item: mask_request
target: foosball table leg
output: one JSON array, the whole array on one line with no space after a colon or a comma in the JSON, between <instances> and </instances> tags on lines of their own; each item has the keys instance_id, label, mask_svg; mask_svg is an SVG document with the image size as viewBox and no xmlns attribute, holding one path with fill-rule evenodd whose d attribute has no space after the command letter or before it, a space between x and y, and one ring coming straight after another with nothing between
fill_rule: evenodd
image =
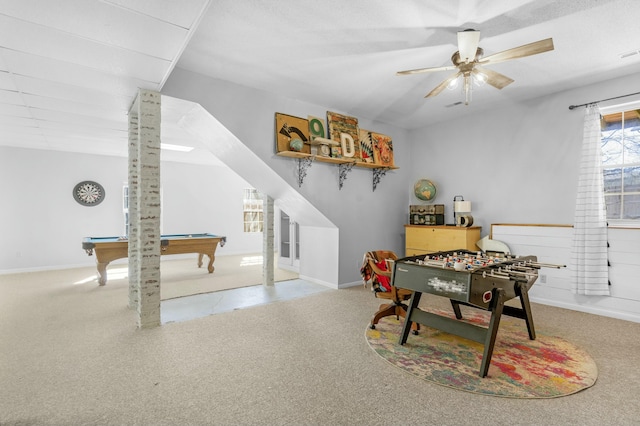
<instances>
[{"instance_id":1,"label":"foosball table leg","mask_svg":"<svg viewBox=\"0 0 640 426\"><path fill-rule=\"evenodd\" d=\"M486 339L484 345L484 351L480 371L480 377L487 377L489 367L491 360L497 334L505 300L505 294L504 290L498 288L494 290L494 295L493 304L491 308L492 315L491 316L490 322L486 331Z\"/></svg>"},{"instance_id":2,"label":"foosball table leg","mask_svg":"<svg viewBox=\"0 0 640 426\"><path fill-rule=\"evenodd\" d=\"M532 313L529 301L528 294L528 287L520 288L519 296L521 303L525 320L529 334L530 340L536 340L536 335L535 330Z\"/></svg>"},{"instance_id":3,"label":"foosball table leg","mask_svg":"<svg viewBox=\"0 0 640 426\"><path fill-rule=\"evenodd\" d=\"M460 304L456 301L452 299L450 299L451 304L455 315L458 320L462 319L462 314L459 306Z\"/></svg>"},{"instance_id":4,"label":"foosball table leg","mask_svg":"<svg viewBox=\"0 0 640 426\"><path fill-rule=\"evenodd\" d=\"M414 291L410 299L408 307L406 310L406 315L405 320L399 341L399 345L404 345L412 328L412 323L411 319L413 312L417 309L422 293L418 291ZM416 326L419 328L419 325Z\"/></svg>"}]
</instances>

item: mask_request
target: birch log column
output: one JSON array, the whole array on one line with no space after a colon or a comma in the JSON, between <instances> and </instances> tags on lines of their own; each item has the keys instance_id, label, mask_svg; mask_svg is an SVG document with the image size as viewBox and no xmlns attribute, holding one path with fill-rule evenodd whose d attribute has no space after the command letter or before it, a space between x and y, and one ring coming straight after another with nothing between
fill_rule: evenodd
<instances>
[{"instance_id":1,"label":"birch log column","mask_svg":"<svg viewBox=\"0 0 640 426\"><path fill-rule=\"evenodd\" d=\"M129 171L128 175L129 197L129 242L128 246L129 272L129 306L136 309L138 314L137 328L148 328L159 326L161 322L160 309L160 204L160 159L161 95L155 91L140 89L129 112Z\"/></svg>"},{"instance_id":2,"label":"birch log column","mask_svg":"<svg viewBox=\"0 0 640 426\"><path fill-rule=\"evenodd\" d=\"M263 285L268 286L274 286L274 216L273 199L265 193L263 199Z\"/></svg>"}]
</instances>

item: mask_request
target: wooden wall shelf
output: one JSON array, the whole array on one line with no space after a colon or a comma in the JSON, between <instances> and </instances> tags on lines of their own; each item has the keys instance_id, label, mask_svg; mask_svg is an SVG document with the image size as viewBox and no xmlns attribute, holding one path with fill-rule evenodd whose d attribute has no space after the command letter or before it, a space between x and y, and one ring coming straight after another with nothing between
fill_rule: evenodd
<instances>
[{"instance_id":1,"label":"wooden wall shelf","mask_svg":"<svg viewBox=\"0 0 640 426\"><path fill-rule=\"evenodd\" d=\"M395 166L382 166L378 164L359 162L352 159L328 157L293 151L281 151L276 155L291 158L298 159L298 181L299 187L301 187L307 170L313 161L328 163L338 165L340 169L339 173L339 189L341 189L348 173L355 167L369 169L371 169L373 174L373 190L374 192L381 178L389 170L394 170L399 168Z\"/></svg>"}]
</instances>

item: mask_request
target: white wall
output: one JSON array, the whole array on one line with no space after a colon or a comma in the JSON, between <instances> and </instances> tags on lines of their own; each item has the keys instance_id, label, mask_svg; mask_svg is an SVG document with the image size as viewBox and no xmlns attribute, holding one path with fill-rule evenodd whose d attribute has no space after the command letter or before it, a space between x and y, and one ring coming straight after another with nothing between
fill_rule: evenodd
<instances>
[{"instance_id":1,"label":"white wall","mask_svg":"<svg viewBox=\"0 0 640 426\"><path fill-rule=\"evenodd\" d=\"M87 256L81 248L82 238L90 236L115 236L124 234L124 220L122 210L122 187L127 178L127 158L38 150L0 147L0 192L2 199L0 216L0 273L91 265L95 264L95 258ZM217 255L261 252L262 234L244 234L242 220L242 190L249 185L226 167L163 162L161 166L163 199L163 233L189 233L208 232L228 236L228 241L224 248L218 250ZM80 206L72 197L72 188L82 180L94 180L105 188L105 201L93 207Z\"/></svg>"},{"instance_id":2,"label":"white wall","mask_svg":"<svg viewBox=\"0 0 640 426\"><path fill-rule=\"evenodd\" d=\"M506 94L504 108L479 112L463 119L438 124L408 132L358 116L361 127L392 135L394 143L396 163L401 169L387 173L374 193L371 189L372 179L370 171L356 168L349 174L342 190L337 189L338 171L335 165L316 163L312 165L299 192L340 229L339 260L339 285L359 281L359 264L364 251L379 248L389 249L404 254L404 225L407 221L408 204L419 203L412 195L411 186L418 178L429 178L438 185L438 195L434 202L444 204L448 222L452 222L452 202L455 195L461 195L472 202L475 224L482 226L482 235L488 235L490 223L509 222L544 223L572 223L577 180L577 167L582 136L583 109L569 110L567 106L629 93L635 78L631 76L521 103L510 103ZM201 105L286 181L296 189L295 160L275 156L274 113L279 112L304 117L308 115L324 116L331 106L318 106L210 78L177 68L164 86L163 94L193 101ZM481 102L480 95L473 102Z\"/></svg>"},{"instance_id":3,"label":"white wall","mask_svg":"<svg viewBox=\"0 0 640 426\"><path fill-rule=\"evenodd\" d=\"M339 265L338 252L325 249L334 245L339 239L340 230L336 228L330 228L312 227L308 226L306 227L300 227L301 240L314 242L311 244L301 244L301 251L299 271L300 278L323 285L334 288L340 288L337 269L325 267L326 265Z\"/></svg>"},{"instance_id":4,"label":"white wall","mask_svg":"<svg viewBox=\"0 0 640 426\"><path fill-rule=\"evenodd\" d=\"M376 191L372 191L373 175L370 169L355 168L349 173L342 189L338 187L338 165L314 162L308 171L302 187L298 187L295 160L275 155L275 112L302 117L310 115L323 117L331 107L310 104L218 80L176 68L162 90L162 94L198 103L291 186L295 189L333 223L339 230L339 247L324 247L324 250L332 250L339 259L337 281L331 284L342 286L361 282L359 270L364 252L376 249L386 249L395 251L401 255L404 251L404 225L407 219L411 188L408 178L409 174L411 142L407 137L407 131L361 117L357 117L362 128L386 134L393 138L395 162L399 169L387 173L378 185ZM301 241L301 253L305 253L305 246L320 243L313 239ZM261 182L249 182L259 189ZM348 115L350 111L336 111ZM301 275L304 262L301 258ZM278 199L274 196L274 203L278 204ZM299 221L293 214L292 220Z\"/></svg>"},{"instance_id":5,"label":"white wall","mask_svg":"<svg viewBox=\"0 0 640 426\"><path fill-rule=\"evenodd\" d=\"M610 292L610 296L587 296L574 294L572 290L573 286L571 264L570 266L573 231L572 226L548 226L496 224L492 226L492 235L494 239L506 243L513 254L520 255L537 254L539 262L553 264L566 265L565 269L543 268L539 270L539 278L529 293L532 301L544 304L627 320L640 322L640 288L637 284L637 278L640 274L640 229L630 229L610 228L608 234L609 250L608 248Z\"/></svg>"},{"instance_id":6,"label":"white wall","mask_svg":"<svg viewBox=\"0 0 640 426\"><path fill-rule=\"evenodd\" d=\"M167 162L161 164L163 203L163 234L207 232L228 237L225 247L216 251L216 255L224 255L250 253L258 253L262 251L262 233L245 233L243 227L243 190L252 186L225 166L209 166Z\"/></svg>"},{"instance_id":7,"label":"white wall","mask_svg":"<svg viewBox=\"0 0 640 426\"><path fill-rule=\"evenodd\" d=\"M424 177L434 180L438 185L439 193L437 202L446 202L446 211L451 222L451 207L454 195L461 195L472 202L472 214L475 224L482 226L482 236L489 234L492 223L573 224L574 212L583 129L584 108L569 110L568 106L596 101L635 92L638 77L634 75L544 97L519 104L510 104L501 109L482 112L457 121L444 123L417 130L412 133L413 145L411 169L413 179ZM628 319L637 317L637 274L640 267L640 257L626 254L627 268L617 280L613 298L575 297L570 292L570 284L567 270L560 271L547 286L537 283L531 294L539 303L560 304L564 307ZM516 254L546 255L549 262L563 262L554 258L549 246L528 246ZM612 230L610 235L626 235L639 248L638 230ZM600 106L629 102L637 98L630 97L604 103ZM613 275L620 275L622 268L612 270Z\"/></svg>"},{"instance_id":8,"label":"white wall","mask_svg":"<svg viewBox=\"0 0 640 426\"><path fill-rule=\"evenodd\" d=\"M127 179L127 160L115 157L102 157L60 152L0 147L0 193L3 197L0 212L0 270L26 270L36 268L61 267L96 262L92 257L90 262L81 248L82 238L87 236L122 235L124 223L121 198L122 184ZM96 207L84 207L77 203L72 196L73 187L82 180L95 180L105 188L105 200Z\"/></svg>"},{"instance_id":9,"label":"white wall","mask_svg":"<svg viewBox=\"0 0 640 426\"><path fill-rule=\"evenodd\" d=\"M408 131L359 117L361 127L393 136L397 170L387 173L373 193L371 171L357 168L349 174L342 190L338 190L338 167L314 162L299 192L339 228L339 246L334 254L339 258L338 285L358 283L360 262L365 251L386 248L403 254L408 205L416 202L411 193L412 183L419 178L430 178L438 184L438 196L434 202L445 204L448 221L452 220L451 203L456 194L472 201L474 221L483 227L483 235L488 235L490 223L572 223L577 181L577 163L582 131L583 108L569 111L568 106L630 93L637 83L635 75L516 104L510 103L506 94L504 108L479 112L463 119ZM119 195L117 202L111 197L126 179L126 159L7 148L0 148L0 188L3 204L0 210L0 230L4 238L0 240L0 271L63 266L92 263L79 248L82 237L93 235L118 235L122 229ZM163 93L199 103L292 186L297 187L294 160L276 156L274 146L274 113L280 112L304 117L308 115L322 116L332 107L309 104L176 69L165 86ZM241 235L234 238L235 226L216 227L225 215L215 209L235 208L226 200L226 196L206 198L195 188L205 188L217 178L191 166L167 166L162 183L177 192L180 204L198 216L197 222L188 222L200 232L208 229L229 236L228 254L246 249ZM109 193L101 206L90 208L79 206L70 195L75 183L86 179L101 181ZM185 232L179 208L167 203L166 232ZM190 169L196 174L191 185L177 182L189 176ZM473 102L481 102L481 96L476 96Z\"/></svg>"},{"instance_id":10,"label":"white wall","mask_svg":"<svg viewBox=\"0 0 640 426\"><path fill-rule=\"evenodd\" d=\"M474 224L482 226L482 235L488 235L490 223L515 223L572 224L573 220L583 128L584 108L569 110L568 106L635 92L638 77L634 75L520 103L510 103L506 98L504 108L481 112L461 119L412 131L413 148L410 165L411 181L421 177L429 178L438 184L438 203L444 203L449 222L452 222L452 203L455 195L463 195L465 200L471 200ZM629 102L628 98L616 101L620 103ZM472 102L481 102L480 95Z\"/></svg>"}]
</instances>

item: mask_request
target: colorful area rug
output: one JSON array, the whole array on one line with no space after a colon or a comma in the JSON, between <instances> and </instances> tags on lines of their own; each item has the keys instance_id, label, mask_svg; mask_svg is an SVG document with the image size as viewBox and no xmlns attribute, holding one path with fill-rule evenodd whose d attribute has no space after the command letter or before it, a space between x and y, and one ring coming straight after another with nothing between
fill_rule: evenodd
<instances>
[{"instance_id":1,"label":"colorful area rug","mask_svg":"<svg viewBox=\"0 0 640 426\"><path fill-rule=\"evenodd\" d=\"M530 340L524 321L503 316L500 325L488 374L484 379L479 376L479 372L484 345L422 325L418 335L410 334L405 345L400 346L398 342L402 327L402 321L397 321L394 316L383 318L373 330L367 327L366 338L371 348L390 363L418 377L438 384L465 391L493 396L516 398L553 398L572 394L595 385L598 373L597 368L591 357L581 349L559 337L548 334L541 330L536 330L536 340ZM463 309L464 320L473 324L487 326L489 318L489 312L474 309ZM453 313L437 310L429 311L454 318Z\"/></svg>"}]
</instances>

